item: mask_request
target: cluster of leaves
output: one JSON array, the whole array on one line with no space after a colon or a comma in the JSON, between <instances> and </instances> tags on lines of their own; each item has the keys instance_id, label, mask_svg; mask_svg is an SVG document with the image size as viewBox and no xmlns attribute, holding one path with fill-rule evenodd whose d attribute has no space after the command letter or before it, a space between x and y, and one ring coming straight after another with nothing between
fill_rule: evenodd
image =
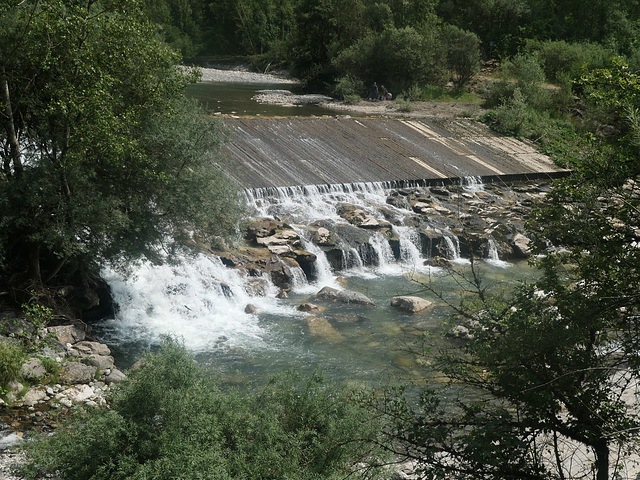
<instances>
[{"instance_id":1,"label":"cluster of leaves","mask_svg":"<svg viewBox=\"0 0 640 480\"><path fill-rule=\"evenodd\" d=\"M22 365L26 357L24 350L20 344L3 341L0 344L0 395L6 392L7 384L19 378Z\"/></svg>"},{"instance_id":2,"label":"cluster of leaves","mask_svg":"<svg viewBox=\"0 0 640 480\"><path fill-rule=\"evenodd\" d=\"M3 4L0 14L0 70L2 120L0 134L2 173L0 180L0 253L10 274L19 273L28 265L28 278L36 287L55 277L66 263L71 271L81 272L97 262L157 256L158 245L163 241L167 250L184 244L193 231L209 238L231 234L241 210L237 190L222 172L215 153L222 135L220 127L184 97L184 86L197 78L197 72L177 68L178 56L157 38L154 26L149 23L135 0L94 2L89 0L71 3L56 0L11 2Z\"/></svg>"},{"instance_id":3,"label":"cluster of leaves","mask_svg":"<svg viewBox=\"0 0 640 480\"><path fill-rule=\"evenodd\" d=\"M303 381L293 373L274 380L262 390L254 393L243 393L222 387L209 376L180 345L168 341L159 353L146 357L141 367L132 371L128 380L120 386L111 401L111 407L77 419L55 436L37 439L28 446L34 460L30 472L59 470L67 479L191 479L208 478L297 479L342 478L347 472L357 477L356 463L377 456L371 445L382 428L365 410L350 403L345 392L329 386L319 374Z\"/></svg>"}]
</instances>

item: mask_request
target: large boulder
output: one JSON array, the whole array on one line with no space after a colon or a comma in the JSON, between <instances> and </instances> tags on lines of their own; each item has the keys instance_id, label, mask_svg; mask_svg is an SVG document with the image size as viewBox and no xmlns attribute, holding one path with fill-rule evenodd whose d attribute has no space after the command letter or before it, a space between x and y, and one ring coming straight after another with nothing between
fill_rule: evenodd
<instances>
[{"instance_id":1,"label":"large boulder","mask_svg":"<svg viewBox=\"0 0 640 480\"><path fill-rule=\"evenodd\" d=\"M22 377L26 379L31 381L36 380L43 378L46 374L46 370L41 360L36 357L32 357L27 360L21 367L21 373Z\"/></svg>"},{"instance_id":2,"label":"large boulder","mask_svg":"<svg viewBox=\"0 0 640 480\"><path fill-rule=\"evenodd\" d=\"M522 258L527 258L531 256L531 240L527 237L520 233L516 233L514 236L513 241L514 250L522 256Z\"/></svg>"},{"instance_id":3,"label":"large boulder","mask_svg":"<svg viewBox=\"0 0 640 480\"><path fill-rule=\"evenodd\" d=\"M388 222L382 222L377 219L370 213L357 206L349 204L342 204L338 206L337 213L343 218L351 224L360 228L371 229L390 228Z\"/></svg>"},{"instance_id":4,"label":"large boulder","mask_svg":"<svg viewBox=\"0 0 640 480\"><path fill-rule=\"evenodd\" d=\"M402 310L412 313L417 313L426 309L433 305L433 302L427 300L420 297L410 296L396 296L391 299L391 306L396 307Z\"/></svg>"},{"instance_id":5,"label":"large boulder","mask_svg":"<svg viewBox=\"0 0 640 480\"><path fill-rule=\"evenodd\" d=\"M310 316L306 318L307 325L312 336L335 342L341 342L345 341L344 336L333 327L329 321L323 318Z\"/></svg>"},{"instance_id":6,"label":"large boulder","mask_svg":"<svg viewBox=\"0 0 640 480\"><path fill-rule=\"evenodd\" d=\"M86 336L86 332L74 325L61 325L47 328L48 333L52 333L60 343L65 344L74 344L81 341L85 340Z\"/></svg>"},{"instance_id":7,"label":"large boulder","mask_svg":"<svg viewBox=\"0 0 640 480\"><path fill-rule=\"evenodd\" d=\"M336 301L347 304L351 304L369 306L373 306L376 304L363 294L347 290L340 290L330 287L323 287L316 296L317 299Z\"/></svg>"},{"instance_id":8,"label":"large boulder","mask_svg":"<svg viewBox=\"0 0 640 480\"><path fill-rule=\"evenodd\" d=\"M88 365L75 361L65 361L61 366L58 377L61 383L70 384L87 384L94 380L97 369L95 366Z\"/></svg>"}]
</instances>

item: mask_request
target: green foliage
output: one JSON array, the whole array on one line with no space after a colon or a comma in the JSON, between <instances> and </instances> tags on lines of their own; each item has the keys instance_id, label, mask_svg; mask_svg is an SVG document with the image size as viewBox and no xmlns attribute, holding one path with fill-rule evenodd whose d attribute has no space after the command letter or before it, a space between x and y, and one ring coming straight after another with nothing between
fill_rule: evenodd
<instances>
[{"instance_id":1,"label":"green foliage","mask_svg":"<svg viewBox=\"0 0 640 480\"><path fill-rule=\"evenodd\" d=\"M329 385L318 374L304 381L292 374L274 380L260 392L243 394L217 385L182 347L168 342L158 354L146 357L142 367L131 372L129 379L119 387L108 408L77 419L53 437L39 438L29 446L36 467L49 471L59 469L67 479L195 479L208 478L297 479L342 478L346 471L358 477L355 463L377 453L369 442L375 438L381 426L368 416L368 412L352 404L344 392Z\"/></svg>"},{"instance_id":2,"label":"green foliage","mask_svg":"<svg viewBox=\"0 0 640 480\"><path fill-rule=\"evenodd\" d=\"M9 382L20 379L20 371L26 357L25 353L20 345L9 342L3 341L0 344L0 389L4 390Z\"/></svg>"},{"instance_id":3,"label":"green foliage","mask_svg":"<svg viewBox=\"0 0 640 480\"><path fill-rule=\"evenodd\" d=\"M348 97L351 98L356 97L359 99L363 98L366 93L366 87L363 81L357 78L350 76L345 76L338 79L334 88L333 95L346 101Z\"/></svg>"},{"instance_id":4,"label":"green foliage","mask_svg":"<svg viewBox=\"0 0 640 480\"><path fill-rule=\"evenodd\" d=\"M553 82L561 82L563 74L568 75L570 79L577 79L585 68L599 68L604 66L613 53L611 50L600 45L592 43L571 43L564 41L547 41L543 42L533 42L528 45L528 50L534 52L540 60L546 78Z\"/></svg>"},{"instance_id":5,"label":"green foliage","mask_svg":"<svg viewBox=\"0 0 640 480\"><path fill-rule=\"evenodd\" d=\"M19 157L3 157L3 177L0 181L0 195L8 205L0 214L2 249L17 270L29 265L28 277L37 285L54 277L66 263L73 270L83 271L102 261L157 256L158 243L165 242L167 248L179 248L189 231L209 235L230 235L240 211L236 190L217 165L211 168L220 128L184 98L184 86L198 77L196 72L176 68L177 55L158 40L153 26L148 23L133 0L100 3L87 1L71 5L55 0L40 2L22 2L12 10L13 22L0 24L9 34L0 37L0 52L15 52L0 62L6 72L13 113L0 133L4 153L13 149L11 127L17 131ZM28 34L16 35L25 28Z\"/></svg>"},{"instance_id":6,"label":"green foliage","mask_svg":"<svg viewBox=\"0 0 640 480\"><path fill-rule=\"evenodd\" d=\"M29 303L21 306L25 318L26 324L17 332L13 334L21 343L27 351L34 351L46 344L46 342L52 338L52 335L45 335L44 330L54 317L52 309L41 304L34 300ZM34 295L34 291L30 294Z\"/></svg>"},{"instance_id":7,"label":"green foliage","mask_svg":"<svg viewBox=\"0 0 640 480\"><path fill-rule=\"evenodd\" d=\"M383 84L392 91L402 91L417 83L430 79L442 79L442 68L437 61L435 35L426 35L419 31L410 27L401 29L389 28L380 33L370 33L342 51L334 58L332 63L335 68L368 83L375 81L379 84Z\"/></svg>"},{"instance_id":8,"label":"green foliage","mask_svg":"<svg viewBox=\"0 0 640 480\"><path fill-rule=\"evenodd\" d=\"M414 107L413 103L403 97L399 97L396 101L398 108L399 111L404 113L408 113L412 111L413 111Z\"/></svg>"},{"instance_id":9,"label":"green foliage","mask_svg":"<svg viewBox=\"0 0 640 480\"><path fill-rule=\"evenodd\" d=\"M503 133L517 137L534 138L540 137L549 120L544 113L539 113L534 109L528 105L524 95L518 87L516 87L511 98L505 99L501 105L492 113L485 117L485 121L491 124L492 128Z\"/></svg>"},{"instance_id":10,"label":"green foliage","mask_svg":"<svg viewBox=\"0 0 640 480\"><path fill-rule=\"evenodd\" d=\"M442 28L442 42L445 46L447 67L450 72L454 85L459 89L468 83L475 74L479 72L480 68L480 52L479 47L480 41L477 35L471 32L463 30L452 25L447 25Z\"/></svg>"}]
</instances>

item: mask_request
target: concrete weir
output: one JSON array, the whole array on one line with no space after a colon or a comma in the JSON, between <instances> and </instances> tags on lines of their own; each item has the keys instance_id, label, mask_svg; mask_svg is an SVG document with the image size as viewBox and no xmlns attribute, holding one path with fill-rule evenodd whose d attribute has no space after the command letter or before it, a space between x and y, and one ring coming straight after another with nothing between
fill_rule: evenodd
<instances>
[{"instance_id":1,"label":"concrete weir","mask_svg":"<svg viewBox=\"0 0 640 480\"><path fill-rule=\"evenodd\" d=\"M376 182L394 187L451 183L465 177L479 177L485 181L499 179L529 179L558 176L567 173L554 165L549 158L537 152L532 144L491 132L485 125L469 120L421 120L339 117L287 118L247 118L225 118L224 123L230 131L230 137L225 147L231 175L244 187L250 189L264 189L305 185L335 185Z\"/></svg>"}]
</instances>

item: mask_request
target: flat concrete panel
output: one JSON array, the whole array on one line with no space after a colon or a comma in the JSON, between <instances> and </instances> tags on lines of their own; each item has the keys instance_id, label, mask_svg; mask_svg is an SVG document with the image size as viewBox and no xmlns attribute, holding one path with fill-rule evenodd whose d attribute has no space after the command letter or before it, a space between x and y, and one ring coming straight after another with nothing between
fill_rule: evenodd
<instances>
[{"instance_id":1,"label":"flat concrete panel","mask_svg":"<svg viewBox=\"0 0 640 480\"><path fill-rule=\"evenodd\" d=\"M231 175L245 188L263 188L305 185L347 184L366 182L389 182L399 184L403 182L434 182L468 177L533 176L555 175L564 171L552 163L549 158L537 152L532 144L491 132L486 126L472 121L458 120L438 121L339 117L301 118L225 118L224 123L232 133L224 149L229 162Z\"/></svg>"}]
</instances>

